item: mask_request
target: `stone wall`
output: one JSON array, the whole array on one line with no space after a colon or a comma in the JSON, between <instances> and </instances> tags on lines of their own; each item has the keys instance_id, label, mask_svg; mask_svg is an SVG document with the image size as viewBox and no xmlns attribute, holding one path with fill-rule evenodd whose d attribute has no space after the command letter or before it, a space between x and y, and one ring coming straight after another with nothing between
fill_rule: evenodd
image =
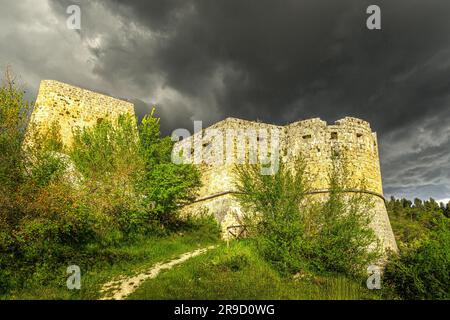
<instances>
[{"instance_id":1,"label":"stone wall","mask_svg":"<svg viewBox=\"0 0 450 320\"><path fill-rule=\"evenodd\" d=\"M27 134L27 142L30 142L31 138L35 132L45 132L55 121L60 127L60 132L62 141L66 146L70 146L73 138L72 130L76 127L82 128L91 126L106 119L114 122L122 114L129 114L134 116L134 106L132 103L94 92L52 80L43 80L41 82L36 102L31 116Z\"/></svg>"},{"instance_id":2,"label":"stone wall","mask_svg":"<svg viewBox=\"0 0 450 320\"><path fill-rule=\"evenodd\" d=\"M317 118L294 122L284 127L232 118L225 119L177 143L174 148L175 153L189 154L185 160L197 164L202 174L203 185L195 202L183 208L183 212L193 214L207 210L213 214L222 225L224 239L228 237L227 226L242 224L242 211L233 196L235 181L233 169L238 160L240 152L246 154L245 161L250 161L251 141L260 143L267 138L268 150L276 143L279 147L279 153L283 161L289 165L293 159L299 156L305 161L307 178L313 191L312 197L317 198L316 194L325 194L329 187L328 185L333 159L347 159L348 183L345 187L349 192L364 191L372 197L374 205L372 225L384 248L389 248L396 251L397 247L384 203L376 133L372 132L368 122L347 116L331 125ZM232 139L227 140L228 130L247 130L246 135L242 132ZM214 145L212 135L223 142L223 147L213 151ZM265 153L258 149L255 154L258 160ZM274 130L278 130L279 134L278 140L270 133ZM266 131L267 135L260 135L261 130ZM239 139L243 139L246 143L239 143Z\"/></svg>"}]
</instances>

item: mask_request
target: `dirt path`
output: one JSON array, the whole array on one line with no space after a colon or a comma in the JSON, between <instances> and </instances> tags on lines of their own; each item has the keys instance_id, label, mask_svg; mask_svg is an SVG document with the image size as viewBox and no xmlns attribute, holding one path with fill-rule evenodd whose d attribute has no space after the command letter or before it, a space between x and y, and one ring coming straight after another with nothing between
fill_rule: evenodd
<instances>
[{"instance_id":1,"label":"dirt path","mask_svg":"<svg viewBox=\"0 0 450 320\"><path fill-rule=\"evenodd\" d=\"M176 265L182 263L191 258L202 254L211 249L215 248L215 246L211 246L204 248L182 254L180 257L165 263L157 263L147 270L132 277L121 277L104 284L100 291L103 295L102 300L121 300L135 291L141 284L144 280L155 278L159 274L161 270L170 269Z\"/></svg>"}]
</instances>

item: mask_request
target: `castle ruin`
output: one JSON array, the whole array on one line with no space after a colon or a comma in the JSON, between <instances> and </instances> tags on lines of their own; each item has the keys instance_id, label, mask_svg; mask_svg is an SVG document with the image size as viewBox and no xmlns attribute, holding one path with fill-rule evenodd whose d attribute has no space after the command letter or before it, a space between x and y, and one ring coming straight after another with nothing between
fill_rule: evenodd
<instances>
[{"instance_id":1,"label":"castle ruin","mask_svg":"<svg viewBox=\"0 0 450 320\"><path fill-rule=\"evenodd\" d=\"M202 186L195 202L182 209L186 214L194 214L198 212L207 211L213 214L221 224L223 234L225 238L237 233L233 229L242 226L244 213L235 197L235 176L232 169L239 161L238 156L244 154L248 162L252 141L262 142L266 138L269 153L274 151L273 146L277 145L281 161L288 163L299 156L305 163L305 174L312 190L308 193L308 197L321 201L325 198L329 189L329 175L332 168L332 163L336 157L346 159L349 183L355 188L343 189L347 193L363 193L369 195L374 205L372 215L372 227L380 241L383 250L389 249L394 251L398 250L388 216L383 194L376 133L372 131L368 122L356 118L346 117L330 125L318 118L298 121L285 126L281 126L232 118L228 118L198 132L191 136L176 143L173 152L192 153L190 161L197 164L202 174ZM215 156L211 149L216 138L223 139L219 145L226 146L226 151L219 147ZM231 140L228 132L237 133ZM195 161L198 155L202 156L200 161ZM364 180L364 189L360 188ZM260 132L268 132L264 136ZM231 155L231 159L225 157Z\"/></svg>"},{"instance_id":2,"label":"castle ruin","mask_svg":"<svg viewBox=\"0 0 450 320\"><path fill-rule=\"evenodd\" d=\"M269 151L276 144L283 162L300 155L306 164L306 174L310 179L312 190L309 197L319 197L327 194L329 173L332 163L333 155L337 152L348 160L350 179L356 186L361 179L365 181L364 190L354 189L345 192L362 192L371 196L374 202L372 226L381 242L383 248L397 251L397 247L387 213L383 194L376 133L372 132L369 123L359 119L347 117L330 125L319 119L310 119L295 122L285 126L280 126L231 118L219 122L175 144L174 151L181 150L194 150L195 140L200 141L203 148L200 153L205 161L198 163L203 184L195 201L182 209L183 212L195 214L204 210L211 212L221 224L225 238L229 235L230 227L242 225L243 213L235 197L233 169L235 165L235 161L216 161L211 158L211 141L207 141L208 133L215 131L224 132L228 130L238 131L248 129L252 132L268 131L268 135L262 136L255 133L248 136L233 137L231 158L236 158L240 154L248 152L249 143L238 143L243 139L267 143ZM73 129L88 127L107 119L114 122L122 114L134 115L134 107L132 103L52 80L43 80L40 85L39 92L30 121L27 138L34 132L45 132L54 121L59 125L62 142L69 147L73 138ZM230 151L229 144L227 150L222 152L220 158ZM270 132L278 132L276 139ZM222 134L224 140L227 134Z\"/></svg>"}]
</instances>

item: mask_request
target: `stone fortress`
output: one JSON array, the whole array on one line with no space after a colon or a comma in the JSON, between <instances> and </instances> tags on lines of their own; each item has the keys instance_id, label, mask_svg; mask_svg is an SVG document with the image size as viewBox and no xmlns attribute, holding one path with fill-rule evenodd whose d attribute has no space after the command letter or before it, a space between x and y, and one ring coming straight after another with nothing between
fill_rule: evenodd
<instances>
[{"instance_id":1,"label":"stone fortress","mask_svg":"<svg viewBox=\"0 0 450 320\"><path fill-rule=\"evenodd\" d=\"M189 150L194 154L194 141L198 140L203 148L200 152L206 159L211 155L207 134L212 131L241 130L249 129L259 132L266 130L268 135L240 136L233 138L231 157L235 158L240 154L248 154L249 141L266 142L270 151L276 142L282 161L287 162L295 156L300 156L306 161L306 172L312 187L311 197L326 196L328 188L328 177L332 162L333 154L345 157L348 161L350 180L355 182L365 180L364 190L349 189L345 192L363 192L371 196L375 205L373 209L373 227L384 248L388 248L397 251L397 247L386 209L383 194L376 133L371 130L369 123L359 119L347 117L330 125L319 119L313 119L298 121L285 126L280 126L231 118L227 118L176 143L173 150ZM72 130L76 127L89 127L105 119L115 120L122 114L134 115L134 107L132 103L52 80L43 80L40 85L39 92L30 121L27 137L35 130L39 132L46 131L55 120L60 127L62 142L70 147L72 139ZM197 213L206 210L213 214L221 224L224 237L229 237L232 233L233 228L241 226L243 213L234 196L234 163L207 161L198 163L203 184L195 201L181 210L186 213ZM245 143L238 143L240 139L244 139ZM275 139L273 132L279 133ZM224 140L227 134L222 134Z\"/></svg>"},{"instance_id":2,"label":"stone fortress","mask_svg":"<svg viewBox=\"0 0 450 320\"><path fill-rule=\"evenodd\" d=\"M202 174L203 185L195 202L183 208L184 212L193 214L204 211L210 212L221 222L222 230L225 238L239 234L243 223L242 218L244 214L234 196L236 192L233 169L240 155L245 154L248 162L251 140L259 142L267 138L268 150L273 152L272 145L278 143L280 158L287 164L297 156L305 161L305 174L311 189L307 196L322 200L327 196L329 177L333 159L337 157L346 159L349 183L353 188L343 189L347 193L363 193L369 195L374 205L372 215L372 226L380 240L383 249L398 250L387 212L383 193L376 133L372 132L368 122L356 118L346 117L330 125L318 118L298 121L284 126L279 126L233 118L227 118L178 142L174 148L174 152L191 152L192 156L190 161L197 164ZM216 157L211 161L212 154L210 145L213 141L212 137L223 139L221 143L226 148L217 148L223 158L218 162ZM203 160L195 162L196 147L196 141L201 141ZM225 158L228 152L235 161ZM272 132L279 132L275 140ZM235 132L235 136L229 136L229 131ZM259 135L266 130L266 135ZM360 185L363 180L364 190ZM208 133L215 130L214 134Z\"/></svg>"}]
</instances>

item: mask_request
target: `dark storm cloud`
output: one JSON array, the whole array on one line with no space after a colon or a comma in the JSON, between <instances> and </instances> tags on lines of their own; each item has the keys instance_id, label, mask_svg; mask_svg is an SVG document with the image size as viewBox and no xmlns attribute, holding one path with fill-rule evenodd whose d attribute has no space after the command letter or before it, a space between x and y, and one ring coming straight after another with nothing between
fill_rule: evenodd
<instances>
[{"instance_id":1,"label":"dark storm cloud","mask_svg":"<svg viewBox=\"0 0 450 320\"><path fill-rule=\"evenodd\" d=\"M277 122L290 121L294 118L317 115L331 120L349 114L368 118L380 131L395 129L441 109L447 101L447 89L450 81L449 68L442 68L442 64L449 64L449 37L446 31L450 26L448 1L399 1L381 2L383 18L383 32L368 31L365 26L367 2L358 0L346 1L285 1L282 5L277 1L185 1L124 1L112 0L103 2L157 34L150 40L151 46L141 47L138 41L130 49L130 59L137 58L127 71L156 72L163 75L165 84L186 95L200 96L210 90L209 82L219 76L223 86L214 94L219 107L219 117L231 115ZM122 54L114 61L116 45L111 43L101 53L107 58L97 70L106 77L115 71L110 67L124 62ZM107 60L112 65L104 65Z\"/></svg>"},{"instance_id":2,"label":"dark storm cloud","mask_svg":"<svg viewBox=\"0 0 450 320\"><path fill-rule=\"evenodd\" d=\"M192 120L203 120L205 125L229 116L233 116L281 124L304 118L319 117L330 122L345 116L355 116L368 120L379 134L383 178L387 194L442 198L450 198L450 160L450 95L450 4L449 0L396 0L392 1L332 0L243 1L233 0L157 0L145 1L97 0L93 1L79 1L82 11L82 28L78 34L80 46L89 52L90 79L78 75L75 80L109 93L134 99L138 114L143 115L154 104L162 118L165 134L178 127L192 128ZM371 31L366 28L366 9L369 4L378 4L382 11L382 31ZM74 1L56 1L50 1L52 11L64 23L66 7ZM79 49L75 49L72 57L78 56Z\"/></svg>"}]
</instances>

